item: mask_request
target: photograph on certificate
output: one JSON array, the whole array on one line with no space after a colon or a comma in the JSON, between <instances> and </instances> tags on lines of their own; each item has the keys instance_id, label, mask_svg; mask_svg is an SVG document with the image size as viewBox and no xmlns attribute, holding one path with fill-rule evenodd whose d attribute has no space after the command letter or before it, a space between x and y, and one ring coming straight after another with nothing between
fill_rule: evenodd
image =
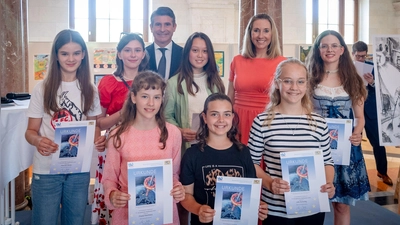
<instances>
[{"instance_id":1,"label":"photograph on certificate","mask_svg":"<svg viewBox=\"0 0 400 225\"><path fill-rule=\"evenodd\" d=\"M313 179L315 178L315 168L314 161L313 157L301 157L299 158L294 158L282 159L282 164L285 168L282 167L282 173L287 172L289 176L289 181L291 192L297 192L310 191L309 176Z\"/></svg>"},{"instance_id":2,"label":"photograph on certificate","mask_svg":"<svg viewBox=\"0 0 400 225\"><path fill-rule=\"evenodd\" d=\"M79 133L77 134L71 134L61 135L61 145L59 158L73 157L77 157L78 153L79 139Z\"/></svg>"},{"instance_id":3,"label":"photograph on certificate","mask_svg":"<svg viewBox=\"0 0 400 225\"><path fill-rule=\"evenodd\" d=\"M156 202L156 179L155 174L147 174L149 175L142 176L138 176L134 179L136 179L136 206L145 205L155 204Z\"/></svg>"}]
</instances>

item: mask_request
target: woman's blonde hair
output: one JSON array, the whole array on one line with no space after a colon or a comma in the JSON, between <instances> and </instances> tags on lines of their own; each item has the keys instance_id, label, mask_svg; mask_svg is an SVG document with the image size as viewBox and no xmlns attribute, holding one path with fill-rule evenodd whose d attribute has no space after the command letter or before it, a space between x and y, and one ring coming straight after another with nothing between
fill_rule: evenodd
<instances>
[{"instance_id":1,"label":"woman's blonde hair","mask_svg":"<svg viewBox=\"0 0 400 225\"><path fill-rule=\"evenodd\" d=\"M301 104L303 108L303 114L306 114L309 121L310 126L317 126L313 121L312 116L313 108L313 104L310 97L310 91L308 79L309 77L308 71L306 67L302 62L297 59L292 58L283 61L279 63L274 74L274 79L270 82L272 82L269 95L270 95L270 101L266 108L265 112L267 113L267 118L264 124L269 127L275 116L275 110L277 106L281 103L281 96L280 91L277 84L279 78L281 77L283 68L288 65L298 65L302 67L306 73L307 82L307 86L305 95L301 98Z\"/></svg>"},{"instance_id":2,"label":"woman's blonde hair","mask_svg":"<svg viewBox=\"0 0 400 225\"><path fill-rule=\"evenodd\" d=\"M254 15L250 20L246 28L245 34L243 39L242 56L248 58L255 58L256 56L256 51L255 46L252 41L251 38L251 30L252 32L254 22L261 19L264 19L269 21L271 25L271 41L267 49L267 58L272 59L281 56L281 50L280 45L277 28L275 23L273 19L268 14L262 13L260 14Z\"/></svg>"}]
</instances>

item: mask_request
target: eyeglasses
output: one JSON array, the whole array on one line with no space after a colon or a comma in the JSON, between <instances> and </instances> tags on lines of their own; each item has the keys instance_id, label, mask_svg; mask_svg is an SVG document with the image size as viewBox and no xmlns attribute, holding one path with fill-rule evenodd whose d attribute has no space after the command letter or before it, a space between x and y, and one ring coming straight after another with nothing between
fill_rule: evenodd
<instances>
[{"instance_id":1,"label":"eyeglasses","mask_svg":"<svg viewBox=\"0 0 400 225\"><path fill-rule=\"evenodd\" d=\"M289 87L290 87L295 83L296 83L298 87L305 87L307 83L307 80L305 79L299 79L296 81L295 81L291 79L287 78L288 79L276 79L279 80L284 86Z\"/></svg>"},{"instance_id":2,"label":"eyeglasses","mask_svg":"<svg viewBox=\"0 0 400 225\"><path fill-rule=\"evenodd\" d=\"M364 59L368 56L366 55L357 55L356 53L355 58L360 59Z\"/></svg>"},{"instance_id":3,"label":"eyeglasses","mask_svg":"<svg viewBox=\"0 0 400 225\"><path fill-rule=\"evenodd\" d=\"M329 47L333 50L336 50L342 47L342 45L338 44L334 44L330 45L326 44L323 44L319 46L319 49L325 51L326 51L330 48Z\"/></svg>"}]
</instances>

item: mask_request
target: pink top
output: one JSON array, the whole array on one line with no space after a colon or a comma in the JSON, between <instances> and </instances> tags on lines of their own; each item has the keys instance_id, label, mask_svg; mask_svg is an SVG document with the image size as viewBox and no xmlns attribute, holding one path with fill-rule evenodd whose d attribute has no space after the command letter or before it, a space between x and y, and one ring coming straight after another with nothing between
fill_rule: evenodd
<instances>
[{"instance_id":1,"label":"pink top","mask_svg":"<svg viewBox=\"0 0 400 225\"><path fill-rule=\"evenodd\" d=\"M136 161L153 160L173 158L173 183L174 185L179 182L179 178L181 155L181 134L177 127L166 122L166 126L168 131L168 138L166 144L166 148L162 150L159 143L160 131L158 127L151 130L136 130L133 126L126 131L121 136L121 146L118 150L113 147L113 139L110 139L107 144L107 156L102 181L105 191L105 202L108 209L113 210L112 223L115 224L128 224L128 204L123 208L115 208L111 203L109 197L112 190L119 190L128 194L127 166L127 162ZM173 204L173 225L179 225L179 218L176 204ZM111 133L111 134L115 133L115 130Z\"/></svg>"},{"instance_id":2,"label":"pink top","mask_svg":"<svg viewBox=\"0 0 400 225\"><path fill-rule=\"evenodd\" d=\"M100 81L98 85L98 90L100 98L100 103L103 108L107 109L107 114L111 115L119 111L122 107L129 91L124 82L117 80L114 75L105 75ZM131 86L133 81L127 81L128 85Z\"/></svg>"}]
</instances>

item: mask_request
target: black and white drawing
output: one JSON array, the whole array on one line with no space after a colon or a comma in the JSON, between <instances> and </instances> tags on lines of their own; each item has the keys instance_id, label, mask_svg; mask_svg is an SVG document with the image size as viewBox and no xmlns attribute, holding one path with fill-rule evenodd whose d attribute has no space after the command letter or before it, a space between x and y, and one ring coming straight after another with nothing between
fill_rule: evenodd
<instances>
[{"instance_id":1,"label":"black and white drawing","mask_svg":"<svg viewBox=\"0 0 400 225\"><path fill-rule=\"evenodd\" d=\"M374 61L375 87L376 93L377 111L379 124L378 124L380 136L380 144L384 146L396 146L400 145L400 35L391 35L389 36L375 36L373 45L374 53L373 57Z\"/></svg>"}]
</instances>

